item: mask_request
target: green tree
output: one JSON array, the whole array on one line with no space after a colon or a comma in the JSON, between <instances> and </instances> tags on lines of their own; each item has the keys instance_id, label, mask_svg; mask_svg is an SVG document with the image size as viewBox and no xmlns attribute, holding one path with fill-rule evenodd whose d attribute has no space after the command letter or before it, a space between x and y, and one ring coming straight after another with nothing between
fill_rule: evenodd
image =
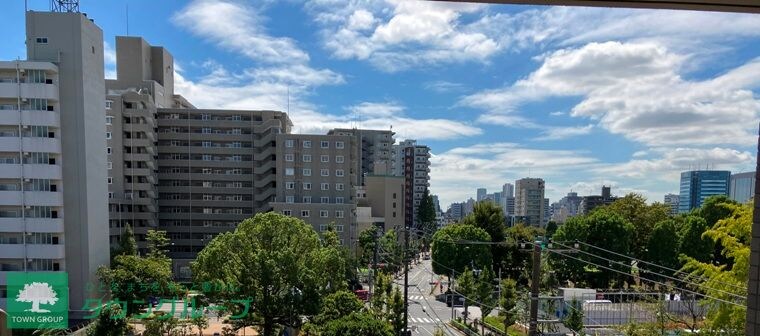
<instances>
[{"instance_id":1,"label":"green tree","mask_svg":"<svg viewBox=\"0 0 760 336\"><path fill-rule=\"evenodd\" d=\"M360 312L364 306L354 293L346 291L338 291L327 296L323 301L319 314L315 316L313 320L315 324L323 325L332 320L336 320L356 312Z\"/></svg>"},{"instance_id":2,"label":"green tree","mask_svg":"<svg viewBox=\"0 0 760 336\"><path fill-rule=\"evenodd\" d=\"M718 195L707 198L700 207L692 212L706 220L707 227L712 227L720 220L726 218L733 213L734 207L738 203L724 195Z\"/></svg>"},{"instance_id":3,"label":"green tree","mask_svg":"<svg viewBox=\"0 0 760 336\"><path fill-rule=\"evenodd\" d=\"M403 250L399 244L397 233L392 229L388 229L379 241L381 257L380 259L386 264L385 268L389 273L394 273L400 270L402 266L402 258Z\"/></svg>"},{"instance_id":4,"label":"green tree","mask_svg":"<svg viewBox=\"0 0 760 336\"><path fill-rule=\"evenodd\" d=\"M480 228L486 231L489 235L492 242L500 243L505 241L505 218L501 207L491 201L481 201L474 204L473 212L467 216L462 221L463 224L472 225ZM491 251L493 262L493 269L498 270L505 259L507 254L507 249L505 245L501 244L491 245Z\"/></svg>"},{"instance_id":5,"label":"green tree","mask_svg":"<svg viewBox=\"0 0 760 336\"><path fill-rule=\"evenodd\" d=\"M679 248L678 235L675 220L669 219L660 222L656 224L650 236L646 251L647 261L660 265L675 269L680 267L678 259ZM665 270L655 269L659 273L672 273Z\"/></svg>"},{"instance_id":6,"label":"green tree","mask_svg":"<svg viewBox=\"0 0 760 336\"><path fill-rule=\"evenodd\" d=\"M366 312L355 312L336 320L328 321L321 332L320 336L342 336L346 335L369 336L393 336L395 335L390 324L385 320L377 318Z\"/></svg>"},{"instance_id":7,"label":"green tree","mask_svg":"<svg viewBox=\"0 0 760 336\"><path fill-rule=\"evenodd\" d=\"M238 313L247 313L240 323L257 326L264 336L273 336L278 325L300 327L302 315L316 315L323 296L334 291L334 285L326 274L329 270L325 269L325 249L331 248L321 246L317 233L302 220L271 212L261 213L240 223L234 231L219 235L202 250L191 265L195 283L208 282L235 287L237 291L220 291L209 293L210 298L227 302L227 308ZM245 312L243 305L230 303L243 297L255 298Z\"/></svg>"},{"instance_id":8,"label":"green tree","mask_svg":"<svg viewBox=\"0 0 760 336\"><path fill-rule=\"evenodd\" d=\"M316 260L318 264L314 265L314 269L322 279L326 281L325 293L329 293L340 290L345 290L347 287L346 276L348 268L348 259L349 261L348 251L340 242L339 236L331 224L326 232L324 232L322 239L322 248L318 250Z\"/></svg>"},{"instance_id":9,"label":"green tree","mask_svg":"<svg viewBox=\"0 0 760 336\"><path fill-rule=\"evenodd\" d=\"M621 216L626 221L632 224L635 229L632 233L633 235L630 246L630 250L636 258L644 259L646 256L646 250L647 244L656 224L670 217L671 206L656 202L650 205L648 205L644 196L635 193L631 193L617 200L604 208Z\"/></svg>"},{"instance_id":10,"label":"green tree","mask_svg":"<svg viewBox=\"0 0 760 336\"><path fill-rule=\"evenodd\" d=\"M586 282L586 264L580 261L553 253L549 255L549 263L551 267L560 281L564 281L568 280L579 284ZM552 239L559 242L570 242L578 240L584 242L588 240L589 227L585 216L575 216L568 219L563 225L559 227ZM578 258L583 257L578 254Z\"/></svg>"},{"instance_id":11,"label":"green tree","mask_svg":"<svg viewBox=\"0 0 760 336\"><path fill-rule=\"evenodd\" d=\"M95 321L87 327L86 335L91 336L125 336L129 330L128 319L124 316L120 305L116 304L103 306L100 311Z\"/></svg>"},{"instance_id":12,"label":"green tree","mask_svg":"<svg viewBox=\"0 0 760 336\"><path fill-rule=\"evenodd\" d=\"M679 246L680 254L684 256L689 257L701 262L707 262L711 260L715 249L715 243L708 237L702 235L710 228L704 218L694 215L687 215L682 226L680 236L681 237Z\"/></svg>"},{"instance_id":13,"label":"green tree","mask_svg":"<svg viewBox=\"0 0 760 336\"><path fill-rule=\"evenodd\" d=\"M726 202L718 207L724 210L724 218L718 219L715 225L703 234L721 246L721 256L734 261L731 265L700 261L690 257L685 258L686 262L682 270L689 273L688 279L699 282L700 290L712 297L723 300L723 302L713 301L708 307L707 321L708 327L714 330L724 330L733 333L743 333L746 317L746 306L729 304L724 301L735 302L737 296L746 297L749 268L749 263L753 208L750 204L741 204Z\"/></svg>"},{"instance_id":14,"label":"green tree","mask_svg":"<svg viewBox=\"0 0 760 336\"><path fill-rule=\"evenodd\" d=\"M131 226L128 223L120 237L119 242L119 246L115 251L114 255L138 255L138 249L133 230Z\"/></svg>"},{"instance_id":15,"label":"green tree","mask_svg":"<svg viewBox=\"0 0 760 336\"><path fill-rule=\"evenodd\" d=\"M465 300L464 305L465 316L469 315L468 314L468 307L475 303L475 299L477 296L477 286L476 279L473 273L469 268L465 268L464 272L456 279L456 292L461 295L465 296Z\"/></svg>"},{"instance_id":16,"label":"green tree","mask_svg":"<svg viewBox=\"0 0 760 336\"><path fill-rule=\"evenodd\" d=\"M406 325L404 319L404 311L405 309L403 296L399 288L395 287L389 301L387 305L387 319L391 321L391 324L395 335L400 335Z\"/></svg>"},{"instance_id":17,"label":"green tree","mask_svg":"<svg viewBox=\"0 0 760 336\"><path fill-rule=\"evenodd\" d=\"M110 267L101 266L98 270L98 275L102 283L109 285L112 296L127 304L126 316L131 316L147 303L149 297L157 297L172 294L171 290L179 287L172 282L171 261L163 252L158 250L165 238L165 231L159 231L149 230L147 236L149 252L146 257L125 254L116 256Z\"/></svg>"},{"instance_id":18,"label":"green tree","mask_svg":"<svg viewBox=\"0 0 760 336\"><path fill-rule=\"evenodd\" d=\"M190 321L191 324L198 329L199 335L199 336L203 336L203 329L208 328L209 326L209 321L208 317L203 314L198 314L197 316L193 316Z\"/></svg>"},{"instance_id":19,"label":"green tree","mask_svg":"<svg viewBox=\"0 0 760 336\"><path fill-rule=\"evenodd\" d=\"M558 228L558 224L554 221L550 221L547 223L546 230L546 236L547 238L551 238Z\"/></svg>"},{"instance_id":20,"label":"green tree","mask_svg":"<svg viewBox=\"0 0 760 336\"><path fill-rule=\"evenodd\" d=\"M563 324L568 328L572 330L574 335L577 333L583 334L582 330L584 326L583 321L583 313L582 308L578 301L574 299L570 302L569 307L570 308L568 314L564 320L563 319Z\"/></svg>"},{"instance_id":21,"label":"green tree","mask_svg":"<svg viewBox=\"0 0 760 336\"><path fill-rule=\"evenodd\" d=\"M359 239L360 255L360 263L364 266L369 265L373 260L375 246L377 242L376 237L379 231L379 227L373 225L359 233Z\"/></svg>"},{"instance_id":22,"label":"green tree","mask_svg":"<svg viewBox=\"0 0 760 336\"><path fill-rule=\"evenodd\" d=\"M502 280L501 285L499 303L500 310L498 314L504 318L504 331L508 330L508 327L516 323L518 313L516 310L518 300L517 291L517 284L515 280L507 278Z\"/></svg>"},{"instance_id":23,"label":"green tree","mask_svg":"<svg viewBox=\"0 0 760 336\"><path fill-rule=\"evenodd\" d=\"M586 219L588 227L587 242L603 249L616 252L625 255L629 255L632 247L632 241L634 237L634 228L632 224L623 217L614 211L603 208L595 211L590 215ZM601 269L600 269L592 275L587 275L587 279L594 287L601 288L605 288L609 286L611 280L623 281L629 278L618 274L621 274ZM609 259L615 260L620 259L611 253L600 251L594 251L594 254ZM619 271L629 273L630 268L615 264L608 266ZM597 264L604 264L598 259L588 257L588 260Z\"/></svg>"},{"instance_id":24,"label":"green tree","mask_svg":"<svg viewBox=\"0 0 760 336\"><path fill-rule=\"evenodd\" d=\"M434 273L444 275L450 275L452 270L456 273L462 273L466 267L474 264L477 267L485 267L491 265L491 250L488 245L478 244L467 244L470 242L490 242L491 239L487 232L482 229L472 225L462 224L452 224L444 227L436 232L433 237L432 256Z\"/></svg>"},{"instance_id":25,"label":"green tree","mask_svg":"<svg viewBox=\"0 0 760 336\"><path fill-rule=\"evenodd\" d=\"M522 250L520 246L521 242L533 242L538 237L544 234L543 229L531 226L527 226L523 224L516 224L506 230L506 255L502 265L502 274L507 277L518 279L523 275L523 271L529 272L531 268L531 254Z\"/></svg>"},{"instance_id":26,"label":"green tree","mask_svg":"<svg viewBox=\"0 0 760 336\"><path fill-rule=\"evenodd\" d=\"M494 273L487 267L480 273L476 287L476 298L479 304L483 321L493 310L496 305L496 299L494 296L494 292L493 279L495 278ZM482 334L485 334L484 327L482 324Z\"/></svg>"},{"instance_id":27,"label":"green tree","mask_svg":"<svg viewBox=\"0 0 760 336\"><path fill-rule=\"evenodd\" d=\"M433 197L429 194L429 190L426 188L420 201L420 203L417 209L417 219L418 229L422 230L423 234L423 239L427 242L437 228L435 203L434 205Z\"/></svg>"}]
</instances>

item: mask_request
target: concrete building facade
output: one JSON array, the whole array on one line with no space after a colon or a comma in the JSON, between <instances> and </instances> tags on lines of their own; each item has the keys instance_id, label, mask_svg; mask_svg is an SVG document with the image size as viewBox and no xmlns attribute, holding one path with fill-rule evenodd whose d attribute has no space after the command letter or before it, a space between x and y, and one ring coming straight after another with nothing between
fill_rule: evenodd
<instances>
[{"instance_id":1,"label":"concrete building facade","mask_svg":"<svg viewBox=\"0 0 760 336\"><path fill-rule=\"evenodd\" d=\"M544 196L545 190L545 184L543 179L537 178L524 178L516 181L515 186L515 215L524 218L526 225L539 226L544 225L545 207L545 200Z\"/></svg>"},{"instance_id":2,"label":"concrete building facade","mask_svg":"<svg viewBox=\"0 0 760 336\"><path fill-rule=\"evenodd\" d=\"M413 223L417 224L416 221L417 210L425 191L429 188L430 172L430 149L428 146L417 144L416 140L406 140L392 146L392 174L398 176L405 176L407 172L407 163L409 164L410 182L411 182L410 189L406 191L411 193L411 199L412 203L406 215L411 216ZM409 154L409 160L405 157Z\"/></svg>"},{"instance_id":3,"label":"concrete building facade","mask_svg":"<svg viewBox=\"0 0 760 336\"><path fill-rule=\"evenodd\" d=\"M679 208L679 195L673 194L666 194L664 197L664 204L669 205L671 209L671 215L675 215L678 214Z\"/></svg>"},{"instance_id":4,"label":"concrete building facade","mask_svg":"<svg viewBox=\"0 0 760 336\"><path fill-rule=\"evenodd\" d=\"M59 271L68 273L70 321L76 321L91 313L81 311L90 296L85 286L97 283L96 269L109 264L106 161L106 146L103 41L102 30L82 13L30 12L26 14L26 41L28 61L0 62L0 110L4 110L0 119L0 204L0 287L5 289L7 271ZM6 298L0 299L0 307L4 307Z\"/></svg>"}]
</instances>

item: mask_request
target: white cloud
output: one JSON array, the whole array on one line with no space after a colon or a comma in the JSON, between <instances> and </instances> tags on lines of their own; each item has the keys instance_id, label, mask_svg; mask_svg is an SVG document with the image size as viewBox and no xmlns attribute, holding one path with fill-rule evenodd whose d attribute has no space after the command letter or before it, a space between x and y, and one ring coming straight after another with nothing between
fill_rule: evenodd
<instances>
[{"instance_id":1,"label":"white cloud","mask_svg":"<svg viewBox=\"0 0 760 336\"><path fill-rule=\"evenodd\" d=\"M701 145L726 144L751 145L754 141L755 128L760 114L760 103L749 89L760 84L760 58L720 76L702 81L684 79L678 72L686 58L654 43L629 43L608 42L604 43L591 43L579 48L562 49L549 54L538 69L525 78L508 87L480 92L463 98L460 104L487 110L481 118L514 117L516 109L527 101L536 101L558 96L582 96L582 101L571 109L571 115L596 121L603 128L614 134L620 134L629 139L652 146Z\"/></svg>"},{"instance_id":2,"label":"white cloud","mask_svg":"<svg viewBox=\"0 0 760 336\"><path fill-rule=\"evenodd\" d=\"M265 18L260 15L252 6L246 6L242 3L226 1L195 0L172 17L174 23L189 30L193 33L206 39L211 42L229 50L240 53L256 61L272 63L286 63L305 62L309 61L309 55L298 47L292 39L284 37L275 37L268 34L262 22Z\"/></svg>"},{"instance_id":3,"label":"white cloud","mask_svg":"<svg viewBox=\"0 0 760 336\"><path fill-rule=\"evenodd\" d=\"M592 125L585 125L587 126L563 127L550 127L544 130L541 135L533 139L536 140L544 141L551 140L559 140L577 136L590 134L594 126Z\"/></svg>"},{"instance_id":4,"label":"white cloud","mask_svg":"<svg viewBox=\"0 0 760 336\"><path fill-rule=\"evenodd\" d=\"M398 71L414 67L470 61L484 62L503 48L494 39L480 32L469 28L470 24L463 21L462 17L469 14L479 13L486 7L482 5L436 2L387 0L383 2L369 2L322 0L309 1L306 7L321 26L325 47L337 58L366 60L384 71Z\"/></svg>"},{"instance_id":5,"label":"white cloud","mask_svg":"<svg viewBox=\"0 0 760 336\"><path fill-rule=\"evenodd\" d=\"M104 74L106 79L117 79L116 64L116 53L114 48L106 41L104 41Z\"/></svg>"},{"instance_id":6,"label":"white cloud","mask_svg":"<svg viewBox=\"0 0 760 336\"><path fill-rule=\"evenodd\" d=\"M436 81L426 82L423 87L428 90L430 90L439 93L446 93L464 90L465 88L464 84L452 82L448 81L440 80Z\"/></svg>"}]
</instances>

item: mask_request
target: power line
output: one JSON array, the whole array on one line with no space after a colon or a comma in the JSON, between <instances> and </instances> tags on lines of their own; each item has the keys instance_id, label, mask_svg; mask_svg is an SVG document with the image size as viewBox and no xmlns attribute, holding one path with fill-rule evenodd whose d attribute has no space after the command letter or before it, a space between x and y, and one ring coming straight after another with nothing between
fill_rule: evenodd
<instances>
[{"instance_id":1,"label":"power line","mask_svg":"<svg viewBox=\"0 0 760 336\"><path fill-rule=\"evenodd\" d=\"M646 272L669 279L682 282L688 285L691 285L708 289L723 293L727 295L732 296L739 299L746 300L746 297L741 295L725 291L720 289L714 288L699 284L690 282L689 281L673 277L659 273L647 270L645 270ZM593 254L589 252L578 249L572 248L560 243L555 242L555 244L578 251L579 252L608 262L617 264L621 265L625 267L632 267L624 263Z\"/></svg>"},{"instance_id":2,"label":"power line","mask_svg":"<svg viewBox=\"0 0 760 336\"><path fill-rule=\"evenodd\" d=\"M668 267L643 260L638 259L613 251L609 250L587 243L580 241L577 242L592 248L616 255L633 260L634 261L639 262L657 267L674 272L677 274L684 274L685 272ZM699 276L692 276L697 280L706 281L706 279L724 285L746 290L746 287L714 280L705 277ZM689 275L686 276L689 277Z\"/></svg>"},{"instance_id":3,"label":"power line","mask_svg":"<svg viewBox=\"0 0 760 336\"><path fill-rule=\"evenodd\" d=\"M670 286L665 283L638 276L639 279L662 285L668 287L672 287L681 291L686 292L725 303L741 307L745 307L747 306L738 303L718 298L704 294L689 290L674 286ZM563 252L547 249L547 251L586 263L604 269L622 274L627 276L631 276L631 274L627 273L608 267L588 261L575 257L562 253Z\"/></svg>"}]
</instances>

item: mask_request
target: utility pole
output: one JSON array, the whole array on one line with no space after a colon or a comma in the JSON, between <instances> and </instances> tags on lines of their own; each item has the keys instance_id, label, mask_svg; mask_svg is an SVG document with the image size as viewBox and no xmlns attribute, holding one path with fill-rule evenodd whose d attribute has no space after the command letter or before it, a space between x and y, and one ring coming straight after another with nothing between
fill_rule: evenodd
<instances>
[{"instance_id":1,"label":"utility pole","mask_svg":"<svg viewBox=\"0 0 760 336\"><path fill-rule=\"evenodd\" d=\"M540 289L539 285L540 279L541 251L541 242L534 242L533 244L532 273L530 301L530 307L529 336L537 336L538 312L539 295Z\"/></svg>"},{"instance_id":2,"label":"utility pole","mask_svg":"<svg viewBox=\"0 0 760 336\"><path fill-rule=\"evenodd\" d=\"M409 261L408 255L409 243L409 227L407 224L405 231L405 244L404 250L402 255L404 260L404 336L406 336L408 332L408 283Z\"/></svg>"},{"instance_id":3,"label":"utility pole","mask_svg":"<svg viewBox=\"0 0 760 336\"><path fill-rule=\"evenodd\" d=\"M379 242L380 232L379 228L378 228L374 237L374 244L373 261L372 266L370 270L369 288L369 292L370 306L372 305L372 299L374 292L374 279L376 275L378 264L378 256Z\"/></svg>"},{"instance_id":4,"label":"utility pole","mask_svg":"<svg viewBox=\"0 0 760 336\"><path fill-rule=\"evenodd\" d=\"M448 285L448 289L449 295L448 299L450 300L451 304L451 320L454 320L455 316L454 315L454 299L455 299L453 287L454 276L455 276L453 269L451 273L452 274Z\"/></svg>"}]
</instances>

